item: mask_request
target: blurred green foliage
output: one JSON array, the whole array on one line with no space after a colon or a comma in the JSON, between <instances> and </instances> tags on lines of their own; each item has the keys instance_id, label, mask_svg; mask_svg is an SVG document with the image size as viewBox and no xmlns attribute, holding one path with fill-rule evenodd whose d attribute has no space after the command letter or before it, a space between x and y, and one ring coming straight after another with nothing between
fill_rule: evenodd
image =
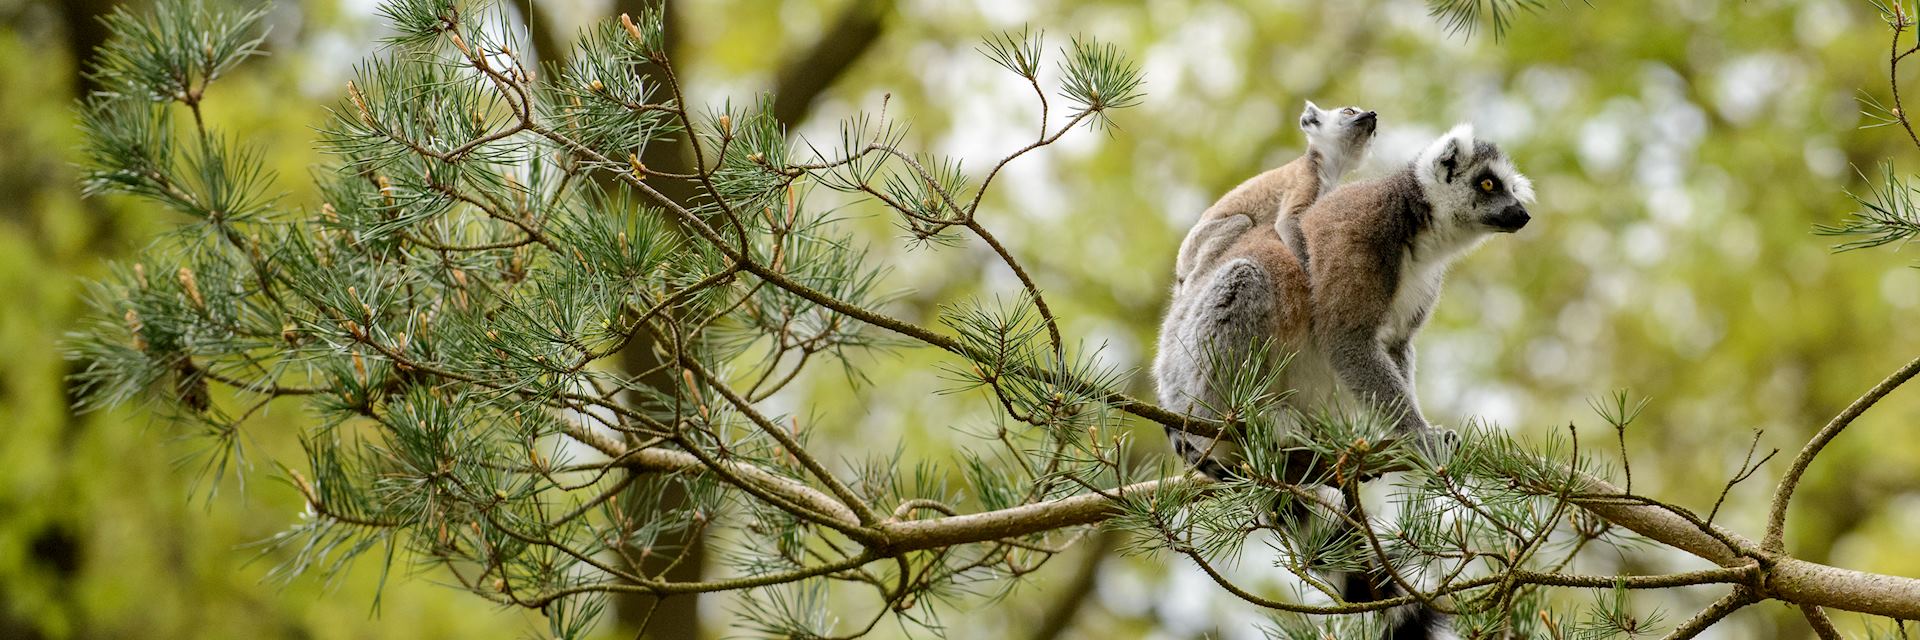
<instances>
[{"instance_id":1,"label":"blurred green foliage","mask_svg":"<svg viewBox=\"0 0 1920 640\"><path fill-rule=\"evenodd\" d=\"M1755 428L1764 449L1794 450L1830 415L1920 349L1920 269L1892 248L1834 256L1812 227L1842 218L1888 157L1895 172L1914 172L1920 153L1891 129L1866 129L1855 98L1886 95L1885 29L1866 2L1757 0L1723 6L1686 0L1610 0L1519 15L1500 40L1451 34L1418 0L1236 4L1184 0L1011 3L900 2L874 46L825 95L799 133L830 141L839 118L880 107L914 124L905 146L959 156L979 168L1025 143L1036 124L1030 89L977 53L981 36L1023 26L1115 42L1146 70L1145 99L1101 134L1081 134L1013 167L981 216L1035 274L1072 340L1105 345L1104 357L1124 369L1147 363L1178 240L1205 205L1240 180L1297 155L1301 140L1291 124L1302 100L1367 106L1383 114L1383 137L1359 176L1382 172L1454 122L1472 120L1538 183L1537 222L1516 237L1497 239L1460 264L1421 344L1421 393L1430 419L1455 425L1477 416L1527 434L1576 424L1591 447L1604 448L1612 437L1587 400L1621 387L1652 399L1627 440L1637 490L1705 511L1739 464ZM78 310L79 283L175 223L124 200L79 200L72 104L79 83L63 12L97 3L0 0L0 61L0 94L0 290L9 294L0 322L0 637L511 637L533 628L525 619L399 571L375 604L377 566L349 574L335 584L262 582L271 563L247 548L299 517L292 489L205 479L178 432L131 410L76 416L70 411L56 342ZM273 9L269 57L248 63L207 98L208 118L260 144L290 203L315 205L306 179L323 105L337 103L351 64L377 44L370 2L320 0ZM1908 389L1879 406L1825 453L1800 491L1788 543L1799 557L1864 570L1920 576L1910 542L1920 515L1920 440L1911 437L1920 402ZM855 361L866 382L818 374L778 400L811 415L834 458L859 459L900 442L909 463L947 460L989 417L979 395L941 395L940 354L927 350ZM694 102L750 101L788 58L828 28L841 2L723 0L680 7L681 55ZM1204 595L1203 577L1163 557L1106 561L1075 632L1080 637L1255 637L1256 611ZM896 313L929 325L941 304L969 296L1012 297L1018 285L977 243L935 248L910 243L883 217L854 206L877 258L897 266L888 286L907 291ZM1028 631L1072 572L1070 556L982 616L954 617L961 637L1001 637ZM1779 459L1731 494L1718 522L1757 534ZM1803 621L1784 608L1761 608L1731 617L1722 637L1807 637ZM253 465L295 451L287 412L263 419L246 438ZM1709 595L1685 591L1633 597L1635 609L1693 610ZM600 2L546 0L544 14L582 22L607 10ZM1655 570L1672 557L1588 559L1590 572ZM1158 427L1141 427L1142 450L1162 456ZM703 606L709 619L724 619L733 604L719 598ZM1241 577L1261 575L1257 557L1239 567ZM1150 396L1144 373L1130 391Z\"/></svg>"}]
</instances>

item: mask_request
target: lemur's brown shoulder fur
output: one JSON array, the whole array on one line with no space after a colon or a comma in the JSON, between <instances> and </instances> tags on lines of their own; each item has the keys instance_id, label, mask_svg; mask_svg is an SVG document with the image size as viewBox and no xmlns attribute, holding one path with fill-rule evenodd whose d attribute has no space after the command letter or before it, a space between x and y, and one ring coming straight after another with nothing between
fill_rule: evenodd
<instances>
[{"instance_id":1,"label":"lemur's brown shoulder fur","mask_svg":"<svg viewBox=\"0 0 1920 640\"><path fill-rule=\"evenodd\" d=\"M1309 252L1314 318L1321 331L1343 324L1376 327L1387 313L1400 279L1401 260L1412 251L1413 239L1430 225L1430 207L1416 198L1420 190L1410 174L1395 174L1373 180L1350 184L1322 198L1300 217Z\"/></svg>"},{"instance_id":2,"label":"lemur's brown shoulder fur","mask_svg":"<svg viewBox=\"0 0 1920 640\"><path fill-rule=\"evenodd\" d=\"M1206 274L1229 260L1221 246L1231 247L1242 237L1263 229L1273 229L1283 214L1294 220L1318 198L1322 190L1322 154L1315 149L1280 167L1266 171L1240 183L1207 209L1183 243L1176 261L1176 282Z\"/></svg>"}]
</instances>

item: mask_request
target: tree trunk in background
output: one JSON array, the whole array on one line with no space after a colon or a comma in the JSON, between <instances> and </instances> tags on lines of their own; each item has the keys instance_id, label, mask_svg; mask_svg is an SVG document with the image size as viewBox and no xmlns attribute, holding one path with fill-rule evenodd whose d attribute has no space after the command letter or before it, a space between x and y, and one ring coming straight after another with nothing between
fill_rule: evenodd
<instances>
[{"instance_id":1,"label":"tree trunk in background","mask_svg":"<svg viewBox=\"0 0 1920 640\"><path fill-rule=\"evenodd\" d=\"M775 91L775 117L789 130L805 120L820 96L850 69L882 35L885 18L892 13L894 0L853 0L803 55L785 57ZM658 600L642 594L620 594L613 599L617 620L624 631L631 632L645 626L644 637L677 640L693 640L701 637L697 593ZM563 38L555 31L551 7L534 1L527 16L531 43L541 64L562 64L570 52L572 37ZM685 138L648 146L640 156L646 166L683 174L694 171L691 148ZM680 2L664 2L665 46L685 87L688 72L682 30L686 18ZM696 581L702 577L706 557L702 538L695 536L687 540L668 540L664 543L692 545L685 559L662 577L670 581ZM646 371L660 363L651 340L639 337L621 354L622 366L629 371ZM684 181L660 181L654 186L674 201L688 202L700 195L694 184ZM616 0L610 17L623 13L636 15L651 3L646 0ZM663 509L674 509L686 501L685 492L674 485L657 503ZM675 554L654 554L637 569L649 575L661 570ZM674 384L670 372L662 371L641 382L662 387ZM703 97L687 96L690 103L698 105ZM635 498L627 504L643 504Z\"/></svg>"},{"instance_id":2,"label":"tree trunk in background","mask_svg":"<svg viewBox=\"0 0 1920 640\"><path fill-rule=\"evenodd\" d=\"M84 96L97 88L94 83L85 73L86 64L95 49L107 39L109 32L99 19L118 3L108 0L56 0L52 3L58 13L67 36L67 48L76 65L77 79L74 86L76 96Z\"/></svg>"},{"instance_id":3,"label":"tree trunk in background","mask_svg":"<svg viewBox=\"0 0 1920 640\"><path fill-rule=\"evenodd\" d=\"M645 636L665 640L697 640L702 637L698 593L675 597L659 598L638 594L622 594L614 597L614 608L622 630L628 631L645 626ZM669 142L649 145L641 154L644 165L668 172L683 173L692 171L691 149L684 133L682 138ZM704 535L689 535L677 540L666 540L669 544L690 546L683 560L661 578L673 582L701 580L706 562ZM680 3L666 1L663 5L665 47L671 60L678 60L685 50L683 32L685 12ZM647 371L661 363L654 351L655 341L643 336L634 340L621 354L622 365L628 371ZM654 184L663 194L676 201L685 202L696 194L694 185L686 181L666 180ZM680 509L689 498L680 484L666 484L667 489L655 504L662 510ZM658 554L641 560L642 575L650 575L660 571L670 562L674 554ZM615 0L614 14L638 14L649 3L644 0ZM664 387L675 384L671 368L654 373L641 381L647 386ZM635 498L626 503L632 505L646 504ZM647 518L653 514L638 514Z\"/></svg>"},{"instance_id":4,"label":"tree trunk in background","mask_svg":"<svg viewBox=\"0 0 1920 640\"><path fill-rule=\"evenodd\" d=\"M802 123L810 113L820 95L838 81L872 46L882 35L886 20L894 11L895 0L851 0L828 29L805 53L797 57L789 57L779 72L774 90L774 117L790 129Z\"/></svg>"},{"instance_id":5,"label":"tree trunk in background","mask_svg":"<svg viewBox=\"0 0 1920 640\"><path fill-rule=\"evenodd\" d=\"M1077 546L1085 547L1080 563L1066 583L1058 588L1057 599L1047 609L1027 640L1055 640L1071 627L1079 612L1085 607L1097 585L1100 569L1109 554L1118 544L1120 535L1117 530L1102 527L1088 535L1090 539Z\"/></svg>"},{"instance_id":6,"label":"tree trunk in background","mask_svg":"<svg viewBox=\"0 0 1920 640\"><path fill-rule=\"evenodd\" d=\"M99 88L87 72L93 53L111 34L100 19L117 6L126 6L130 10L141 10L140 2L116 2L112 0L53 0L48 3L60 22L65 47L73 63L71 91L76 98L83 98ZM106 254L118 247L120 226L113 223L111 211L101 199L83 197L80 201L81 209L90 221L86 226L88 236L85 245L88 254ZM53 176L44 176L38 179L71 180L70 167L63 167ZM23 219L37 233L44 233L43 222L31 215ZM22 167L14 167L16 177L27 171ZM9 193L24 193L21 189Z\"/></svg>"},{"instance_id":7,"label":"tree trunk in background","mask_svg":"<svg viewBox=\"0 0 1920 640\"><path fill-rule=\"evenodd\" d=\"M612 602L621 637L632 635L644 626L642 637L695 640L701 637L697 594L660 598L638 594L614 594ZM571 53L573 37L561 37L550 7L534 1L525 16L536 59L544 66L563 65ZM641 154L644 165L676 173L691 171L691 152L684 139L650 145ZM667 546L691 545L684 559L660 577L669 581L699 581L706 561L702 537L690 536L680 539L663 539L658 542ZM628 371L648 371L661 362L653 352L654 342L643 335L635 339L620 355L622 368ZM683 45L680 24L683 14L676 3L664 3L665 45L671 59L678 59ZM645 555L638 567L627 567L646 575L655 575L667 567L678 553L664 552ZM654 186L670 198L683 202L695 194L693 186L683 181L659 181ZM660 510L680 509L688 497L679 485L670 485L655 503ZM611 16L639 13L649 4L644 0L615 0ZM660 371L641 380L642 384L663 387L675 384L670 371ZM602 178L599 186L610 190L621 188L617 181ZM622 501L630 505L644 505L650 501L632 497ZM631 516L643 520L655 516L650 513L635 513ZM629 555L641 557L638 549L630 549Z\"/></svg>"},{"instance_id":8,"label":"tree trunk in background","mask_svg":"<svg viewBox=\"0 0 1920 640\"><path fill-rule=\"evenodd\" d=\"M94 51L110 34L99 19L115 5L108 0L53 0L42 4L60 26L56 36L70 59L73 76L70 86L74 97L85 96L97 87L84 72ZM28 535L26 572L41 574L55 583L57 593L70 593L86 562L88 537L79 534L69 516L46 522L31 532L14 531ZM0 192L10 197L29 197L48 182L65 182L73 180L70 167L60 166L57 157L28 154L0 170ZM47 637L32 611L9 606L16 603L4 584L0 584L0 638L31 640ZM104 252L108 247L102 240L113 237L113 225L105 224L106 214L94 199L81 200L82 209L97 222L87 225L92 239L86 244L89 254ZM66 456L84 424L72 411L60 415L60 448L49 453ZM51 374L59 377L67 406L71 406L78 393L68 375L78 364L62 359ZM39 219L28 206L13 210L0 208L0 217L10 218L12 213L21 214L18 222L34 236L43 233ZM0 387L13 386L9 377L50 375L42 370L14 370L0 373ZM55 606L68 611L77 611L72 597L62 597ZM75 633L83 636L97 630L82 620L75 627ZM71 487L62 486L54 499L73 499ZM16 30L19 14L12 14L3 26ZM55 44L28 36L27 44Z\"/></svg>"}]
</instances>

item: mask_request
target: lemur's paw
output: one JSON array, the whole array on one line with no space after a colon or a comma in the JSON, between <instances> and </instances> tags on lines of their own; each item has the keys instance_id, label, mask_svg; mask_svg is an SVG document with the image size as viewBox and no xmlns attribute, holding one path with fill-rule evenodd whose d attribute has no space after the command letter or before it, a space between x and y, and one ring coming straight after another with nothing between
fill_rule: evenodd
<instances>
[{"instance_id":1,"label":"lemur's paw","mask_svg":"<svg viewBox=\"0 0 1920 640\"><path fill-rule=\"evenodd\" d=\"M1413 446L1425 459L1437 465L1443 465L1460 446L1460 437L1454 430L1437 427L1428 427L1413 435Z\"/></svg>"}]
</instances>

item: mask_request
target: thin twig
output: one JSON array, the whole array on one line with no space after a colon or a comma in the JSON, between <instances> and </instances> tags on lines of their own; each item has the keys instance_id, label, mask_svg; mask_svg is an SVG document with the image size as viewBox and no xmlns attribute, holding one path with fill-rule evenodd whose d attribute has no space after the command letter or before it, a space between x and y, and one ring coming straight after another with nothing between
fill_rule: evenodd
<instances>
[{"instance_id":1,"label":"thin twig","mask_svg":"<svg viewBox=\"0 0 1920 640\"><path fill-rule=\"evenodd\" d=\"M1732 489L1738 484L1748 479L1763 465L1778 453L1779 449L1773 449L1757 462L1752 459L1760 438L1765 430L1756 430L1745 457L1740 467L1732 477L1727 482L1706 519L1707 523L1711 524Z\"/></svg>"},{"instance_id":2,"label":"thin twig","mask_svg":"<svg viewBox=\"0 0 1920 640\"><path fill-rule=\"evenodd\" d=\"M1891 5L1894 11L1894 20L1892 26L1892 37L1889 54L1889 83L1892 101L1891 113L1901 125L1917 148L1920 147L1920 135L1916 135L1915 131L1902 104L1899 88L1898 68L1902 60L1920 48L1920 42L1916 42L1914 49L1910 49L1904 53L1900 52L1900 37L1907 27L1912 24L1910 17L1906 15L1902 6L1903 0L1895 0Z\"/></svg>"},{"instance_id":3,"label":"thin twig","mask_svg":"<svg viewBox=\"0 0 1920 640\"><path fill-rule=\"evenodd\" d=\"M718 391L743 414L786 449L790 455L818 479L857 516L861 525L870 525L880 521L869 505L804 449L793 436L764 416L749 402L716 376L692 358L683 356L681 360L683 366L701 378L704 383Z\"/></svg>"},{"instance_id":4,"label":"thin twig","mask_svg":"<svg viewBox=\"0 0 1920 640\"><path fill-rule=\"evenodd\" d=\"M1736 586L1732 591L1677 627L1665 637L1665 640L1685 640L1696 636L1707 628L1717 623L1732 613L1756 601L1755 597L1749 589L1743 586Z\"/></svg>"},{"instance_id":5,"label":"thin twig","mask_svg":"<svg viewBox=\"0 0 1920 640\"><path fill-rule=\"evenodd\" d=\"M1897 370L1852 403L1818 432L1796 457L1789 470L1782 478L1774 494L1766 532L1762 545L1767 551L1781 551L1784 547L1784 527L1789 503L1801 478L1816 456L1853 421L1880 400L1920 372L1920 358L1916 358Z\"/></svg>"},{"instance_id":6,"label":"thin twig","mask_svg":"<svg viewBox=\"0 0 1920 640\"><path fill-rule=\"evenodd\" d=\"M1841 640L1842 636L1835 627L1830 619L1822 608L1816 605L1803 605L1798 607L1818 637L1822 640Z\"/></svg>"}]
</instances>

